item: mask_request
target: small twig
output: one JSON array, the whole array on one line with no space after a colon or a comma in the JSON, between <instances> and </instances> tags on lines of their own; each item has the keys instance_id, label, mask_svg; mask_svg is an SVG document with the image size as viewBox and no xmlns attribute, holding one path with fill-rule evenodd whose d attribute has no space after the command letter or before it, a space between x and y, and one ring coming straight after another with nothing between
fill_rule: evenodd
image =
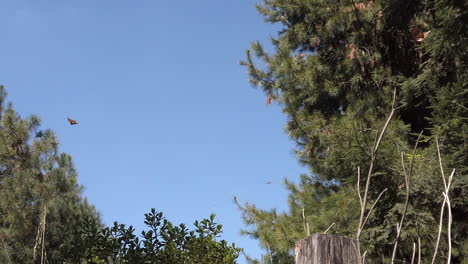
<instances>
[{"instance_id":1,"label":"small twig","mask_svg":"<svg viewBox=\"0 0 468 264\"><path fill-rule=\"evenodd\" d=\"M421 240L419 234L418 235L418 264L421 264Z\"/></svg>"},{"instance_id":2,"label":"small twig","mask_svg":"<svg viewBox=\"0 0 468 264\"><path fill-rule=\"evenodd\" d=\"M310 236L310 231L308 230L307 223L305 215L305 209L303 206L302 211L302 215L304 228L304 232L305 232L307 236Z\"/></svg>"},{"instance_id":3,"label":"small twig","mask_svg":"<svg viewBox=\"0 0 468 264\"><path fill-rule=\"evenodd\" d=\"M358 194L361 207L362 207L363 202L362 199L360 189L360 168L358 165L358 170L357 175L358 179L357 180L357 190Z\"/></svg>"},{"instance_id":4,"label":"small twig","mask_svg":"<svg viewBox=\"0 0 468 264\"><path fill-rule=\"evenodd\" d=\"M271 250L268 243L267 244L268 249L270 256L270 264L273 264L272 259L273 259L272 255Z\"/></svg>"},{"instance_id":5,"label":"small twig","mask_svg":"<svg viewBox=\"0 0 468 264\"><path fill-rule=\"evenodd\" d=\"M439 145L438 139L436 136L436 142L438 157L439 162L439 166L441 170L442 179L443 179L444 186L445 190L447 188L447 184L445 178L444 170L443 168Z\"/></svg>"},{"instance_id":6,"label":"small twig","mask_svg":"<svg viewBox=\"0 0 468 264\"><path fill-rule=\"evenodd\" d=\"M415 259L416 247L416 243L413 243L413 250L411 264L413 264Z\"/></svg>"},{"instance_id":7,"label":"small twig","mask_svg":"<svg viewBox=\"0 0 468 264\"><path fill-rule=\"evenodd\" d=\"M365 264L365 260L367 252L366 250L363 254L362 259L361 257L361 262L364 264Z\"/></svg>"},{"instance_id":8,"label":"small twig","mask_svg":"<svg viewBox=\"0 0 468 264\"><path fill-rule=\"evenodd\" d=\"M450 264L451 262L452 243L451 242L451 227L453 219L452 220L452 215L451 204L449 196L450 187L454 173L455 173L455 169L453 169L448 181L447 188L445 191L444 196L446 199L447 208L448 212L448 221L447 225L448 239L448 251L447 264Z\"/></svg>"},{"instance_id":9,"label":"small twig","mask_svg":"<svg viewBox=\"0 0 468 264\"><path fill-rule=\"evenodd\" d=\"M45 238L46 224L46 220L47 206L44 213L43 231L42 232L42 240L41 257L41 264L44 264L46 259L45 244Z\"/></svg>"},{"instance_id":10,"label":"small twig","mask_svg":"<svg viewBox=\"0 0 468 264\"><path fill-rule=\"evenodd\" d=\"M331 224L323 233L324 234L326 234L332 227L335 223L335 222Z\"/></svg>"},{"instance_id":11,"label":"small twig","mask_svg":"<svg viewBox=\"0 0 468 264\"><path fill-rule=\"evenodd\" d=\"M388 189L389 188L385 188L379 195L369 210L369 211L365 219L362 224L362 227L364 227L373 209L381 197Z\"/></svg>"}]
</instances>

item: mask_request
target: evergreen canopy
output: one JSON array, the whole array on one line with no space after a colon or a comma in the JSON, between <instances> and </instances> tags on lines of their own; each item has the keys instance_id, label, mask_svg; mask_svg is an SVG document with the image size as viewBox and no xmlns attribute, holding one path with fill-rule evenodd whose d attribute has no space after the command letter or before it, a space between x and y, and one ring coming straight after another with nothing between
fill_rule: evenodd
<instances>
[{"instance_id":1,"label":"evergreen canopy","mask_svg":"<svg viewBox=\"0 0 468 264\"><path fill-rule=\"evenodd\" d=\"M256 41L248 51L246 59L240 63L247 68L251 83L264 91L269 100L280 104L288 118L285 130L296 143L296 153L299 161L311 169L310 175L302 175L299 185L285 181L290 194L288 212L279 213L275 210L262 210L251 204L240 205L245 223L249 228L243 232L259 240L262 246L270 251L268 257L286 263L293 263L293 249L296 240L306 237L308 227L311 232L322 232L334 222L331 233L354 237L358 226L360 206L356 188L358 167L365 172L369 167L373 145L391 110L393 93L396 93L396 112L386 131L375 159L369 196L373 202L383 189L388 189L377 204L362 235L365 250L372 263L384 263L391 257L396 235L396 225L405 207L405 179L402 172L401 152L411 153L420 132L422 136L415 154L404 154L404 162L407 166L414 157L413 177L410 188L410 200L396 259L410 261L413 242L421 238L423 259L432 259L444 190L437 155L436 138L439 142L445 171L456 170L451 191L453 217L452 240L452 262L459 263L468 257L468 225L466 219L468 212L468 146L467 142L468 126L468 6L466 1L435 0L415 1L386 0L370 1L278 0L265 0L256 7L268 23L280 23L282 27L277 36L271 39L275 51L269 53ZM444 260L445 239L439 247L439 258ZM361 178L361 187L365 179Z\"/></svg>"}]
</instances>

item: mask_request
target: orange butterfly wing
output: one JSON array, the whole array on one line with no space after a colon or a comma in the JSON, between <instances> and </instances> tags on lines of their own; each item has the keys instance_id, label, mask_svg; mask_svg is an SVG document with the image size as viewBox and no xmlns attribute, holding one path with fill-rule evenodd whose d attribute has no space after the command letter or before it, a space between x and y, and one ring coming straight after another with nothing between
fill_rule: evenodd
<instances>
[{"instance_id":1,"label":"orange butterfly wing","mask_svg":"<svg viewBox=\"0 0 468 264\"><path fill-rule=\"evenodd\" d=\"M271 103L273 98L272 97L271 95L268 95L266 102L266 106L268 107Z\"/></svg>"},{"instance_id":2,"label":"orange butterfly wing","mask_svg":"<svg viewBox=\"0 0 468 264\"><path fill-rule=\"evenodd\" d=\"M68 122L69 120L70 125L75 125L79 123L74 120L67 117Z\"/></svg>"}]
</instances>

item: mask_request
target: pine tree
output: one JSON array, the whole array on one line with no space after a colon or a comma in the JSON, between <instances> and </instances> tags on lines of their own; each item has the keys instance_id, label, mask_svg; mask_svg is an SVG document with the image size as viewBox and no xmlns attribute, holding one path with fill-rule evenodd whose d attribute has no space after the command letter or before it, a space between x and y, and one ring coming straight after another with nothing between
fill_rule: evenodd
<instances>
[{"instance_id":1,"label":"pine tree","mask_svg":"<svg viewBox=\"0 0 468 264\"><path fill-rule=\"evenodd\" d=\"M62 263L71 247L71 243L76 240L81 225L85 218L94 218L98 222L98 215L94 208L88 204L81 194L81 187L77 182L77 175L70 156L58 151L58 140L51 130L39 131L40 121L38 117L21 118L14 109L11 103L5 104L6 93L4 87L0 85L0 233L1 238L0 263L41 263L41 260L46 260L50 263Z\"/></svg>"},{"instance_id":2,"label":"pine tree","mask_svg":"<svg viewBox=\"0 0 468 264\"><path fill-rule=\"evenodd\" d=\"M410 200L397 257L400 261L410 261L413 242L420 238L423 258L432 258L435 241L433 230L437 230L443 187L435 139L439 141L446 172L456 169L452 191L453 228L452 233L453 242L452 261L457 264L468 257L468 226L465 219L468 212L467 177L468 149L466 137L468 130L468 48L468 14L466 1L433 0L425 1L342 1L300 0L265 0L257 8L268 23L279 23L284 27L272 41L275 51L268 54L259 42L255 42L247 52L247 59L240 63L247 67L251 83L264 91L269 101L278 102L289 119L285 130L295 142L298 161L310 168L310 175L301 177L300 185L286 183L290 193L289 212L279 214L274 210L261 210L250 204L240 205L245 223L253 228L244 232L259 240L263 247L278 254L289 254L291 260L295 241L306 236L309 223L309 232L322 232L334 222L331 233L355 237L359 215L359 202L356 191L357 168L368 171L373 144L392 108L393 94L396 93L396 110L376 155L369 195L371 201L375 200L382 190L387 189L371 216L362 236L368 258L375 263L386 262L391 257L396 235L395 226L403 212L406 193L400 152L411 153L421 130L422 136L415 154ZM445 258L446 241L442 242L439 258ZM403 159L407 168L413 156L406 154Z\"/></svg>"}]
</instances>

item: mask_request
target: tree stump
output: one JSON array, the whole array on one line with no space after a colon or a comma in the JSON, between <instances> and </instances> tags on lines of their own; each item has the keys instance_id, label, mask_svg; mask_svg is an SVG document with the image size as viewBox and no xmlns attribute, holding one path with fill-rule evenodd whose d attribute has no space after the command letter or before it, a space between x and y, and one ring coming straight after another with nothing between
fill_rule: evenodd
<instances>
[{"instance_id":1,"label":"tree stump","mask_svg":"<svg viewBox=\"0 0 468 264\"><path fill-rule=\"evenodd\" d=\"M308 237L297 242L295 251L296 255L295 262L297 264L360 264L360 259L356 240L351 239L339 236L322 234L315 233Z\"/></svg>"}]
</instances>

